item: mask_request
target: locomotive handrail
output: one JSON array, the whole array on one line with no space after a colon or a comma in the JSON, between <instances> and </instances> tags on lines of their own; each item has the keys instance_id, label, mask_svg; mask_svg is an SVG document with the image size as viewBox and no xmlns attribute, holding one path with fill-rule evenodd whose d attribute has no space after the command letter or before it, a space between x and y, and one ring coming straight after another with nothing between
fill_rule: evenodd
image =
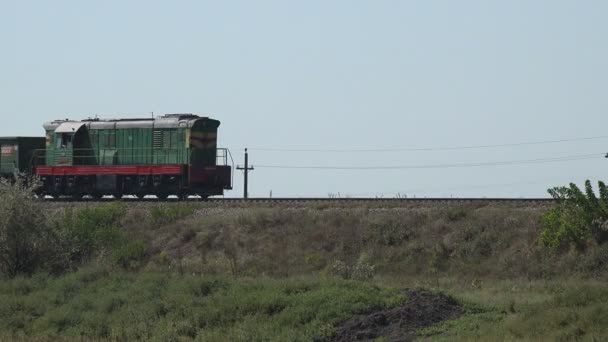
<instances>
[{"instance_id":1,"label":"locomotive handrail","mask_svg":"<svg viewBox=\"0 0 608 342\"><path fill-rule=\"evenodd\" d=\"M227 148L217 148L216 159L216 164L227 166L228 166L228 158L232 159L231 160L232 165L233 165L233 161L230 152ZM218 161L222 161L219 164Z\"/></svg>"},{"instance_id":2,"label":"locomotive handrail","mask_svg":"<svg viewBox=\"0 0 608 342\"><path fill-rule=\"evenodd\" d=\"M83 148L61 149L38 149L34 151L31 163L34 166L48 164L45 162L55 158L67 158L70 160L69 164L80 165L103 165L103 158L118 158L121 165L135 165L144 163L167 164L176 164L178 160L184 160L186 164L190 163L191 154L192 148L186 148L172 147L154 148L117 148L99 149ZM216 148L216 164L228 166L228 158L230 161L230 166L234 169L234 161L230 151L226 148ZM116 156L107 155L103 150L110 151L116 151ZM46 152L52 151L52 153Z\"/></svg>"},{"instance_id":3,"label":"locomotive handrail","mask_svg":"<svg viewBox=\"0 0 608 342\"><path fill-rule=\"evenodd\" d=\"M52 158L68 158L71 160L70 164L81 165L102 165L103 158L118 158L123 165L135 165L145 163L168 164L176 164L178 160L185 160L185 164L190 162L190 148L166 147L161 148L118 148L96 149L84 148L62 149L41 149L35 150L35 165L47 164L45 162ZM110 155L105 151L116 151L116 155ZM94 164L90 161L99 161ZM39 161L45 161L41 164Z\"/></svg>"},{"instance_id":4,"label":"locomotive handrail","mask_svg":"<svg viewBox=\"0 0 608 342\"><path fill-rule=\"evenodd\" d=\"M230 151L228 148L217 148L216 164L218 164L217 161L218 158L224 162L220 165L228 166L228 157L230 160L230 164L231 170L230 174L231 182L230 184L234 184L234 174L232 171L234 168L234 161Z\"/></svg>"}]
</instances>

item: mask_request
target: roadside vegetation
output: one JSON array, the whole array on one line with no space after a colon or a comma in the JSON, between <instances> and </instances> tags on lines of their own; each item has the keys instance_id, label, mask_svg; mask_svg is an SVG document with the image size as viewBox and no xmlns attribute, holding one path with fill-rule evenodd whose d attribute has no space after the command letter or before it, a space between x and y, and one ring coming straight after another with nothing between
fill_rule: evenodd
<instances>
[{"instance_id":1,"label":"roadside vegetation","mask_svg":"<svg viewBox=\"0 0 608 342\"><path fill-rule=\"evenodd\" d=\"M549 190L558 201L555 205L437 205L408 207L342 206L323 204L308 207L249 205L220 207L209 204L178 203L131 206L121 203L80 205L75 207L48 206L33 197L31 182L18 181L14 184L0 183L0 340L47 338L62 336L132 340L199 340L203 341L288 340L331 340L342 322L353 316L402 305L407 299L406 289L422 288L451 295L464 307L461 317L416 331L420 338L453 340L552 339L606 339L608 291L604 285L608 277L608 241L605 228L608 217L608 192L602 182L597 197L588 182L583 192L574 185Z\"/></svg>"}]
</instances>

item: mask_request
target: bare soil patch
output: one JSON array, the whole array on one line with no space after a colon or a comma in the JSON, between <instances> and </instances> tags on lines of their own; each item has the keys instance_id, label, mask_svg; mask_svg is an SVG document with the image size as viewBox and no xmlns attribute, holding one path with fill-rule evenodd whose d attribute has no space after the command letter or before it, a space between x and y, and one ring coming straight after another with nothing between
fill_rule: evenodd
<instances>
[{"instance_id":1,"label":"bare soil patch","mask_svg":"<svg viewBox=\"0 0 608 342\"><path fill-rule=\"evenodd\" d=\"M463 309L454 299L446 295L434 293L423 289L407 290L407 302L403 305L395 308L374 312L367 315L360 315L346 321L339 327L337 333L332 340L337 342L358 341L371 341L381 337L389 341L410 341L415 338L417 330L434 325L445 320L455 319L462 314Z\"/></svg>"}]
</instances>

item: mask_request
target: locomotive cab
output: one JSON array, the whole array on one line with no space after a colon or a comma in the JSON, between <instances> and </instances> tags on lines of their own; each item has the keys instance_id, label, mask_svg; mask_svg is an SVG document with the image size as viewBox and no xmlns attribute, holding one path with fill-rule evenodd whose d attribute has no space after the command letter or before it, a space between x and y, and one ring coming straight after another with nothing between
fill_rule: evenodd
<instances>
[{"instance_id":1,"label":"locomotive cab","mask_svg":"<svg viewBox=\"0 0 608 342\"><path fill-rule=\"evenodd\" d=\"M84 156L86 149L91 147L85 145L84 142L88 134L85 124L80 122L63 122L51 133L48 134L53 137L50 141L52 144L54 141L54 146L46 146L51 147L54 153L47 154L47 165L59 165L63 166L82 165L86 163Z\"/></svg>"}]
</instances>

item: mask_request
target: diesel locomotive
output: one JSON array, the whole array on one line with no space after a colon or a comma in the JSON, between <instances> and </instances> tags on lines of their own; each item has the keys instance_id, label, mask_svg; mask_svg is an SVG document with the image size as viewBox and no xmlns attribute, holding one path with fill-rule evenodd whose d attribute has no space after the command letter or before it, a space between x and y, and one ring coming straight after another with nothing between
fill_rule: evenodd
<instances>
[{"instance_id":1,"label":"diesel locomotive","mask_svg":"<svg viewBox=\"0 0 608 342\"><path fill-rule=\"evenodd\" d=\"M34 174L40 179L40 195L56 197L67 196L74 198L89 196L96 198L110 194L119 199L124 195L133 195L141 198L147 195L154 195L162 199L172 195L184 198L190 195L197 195L203 198L223 194L225 190L232 189L232 158L228 149L217 147L217 134L220 121L191 114L168 114L154 118L103 120L95 118L80 121L68 120L57 120L43 124L46 133L45 137L10 137L0 138L0 176L11 177L18 173Z\"/></svg>"}]
</instances>

